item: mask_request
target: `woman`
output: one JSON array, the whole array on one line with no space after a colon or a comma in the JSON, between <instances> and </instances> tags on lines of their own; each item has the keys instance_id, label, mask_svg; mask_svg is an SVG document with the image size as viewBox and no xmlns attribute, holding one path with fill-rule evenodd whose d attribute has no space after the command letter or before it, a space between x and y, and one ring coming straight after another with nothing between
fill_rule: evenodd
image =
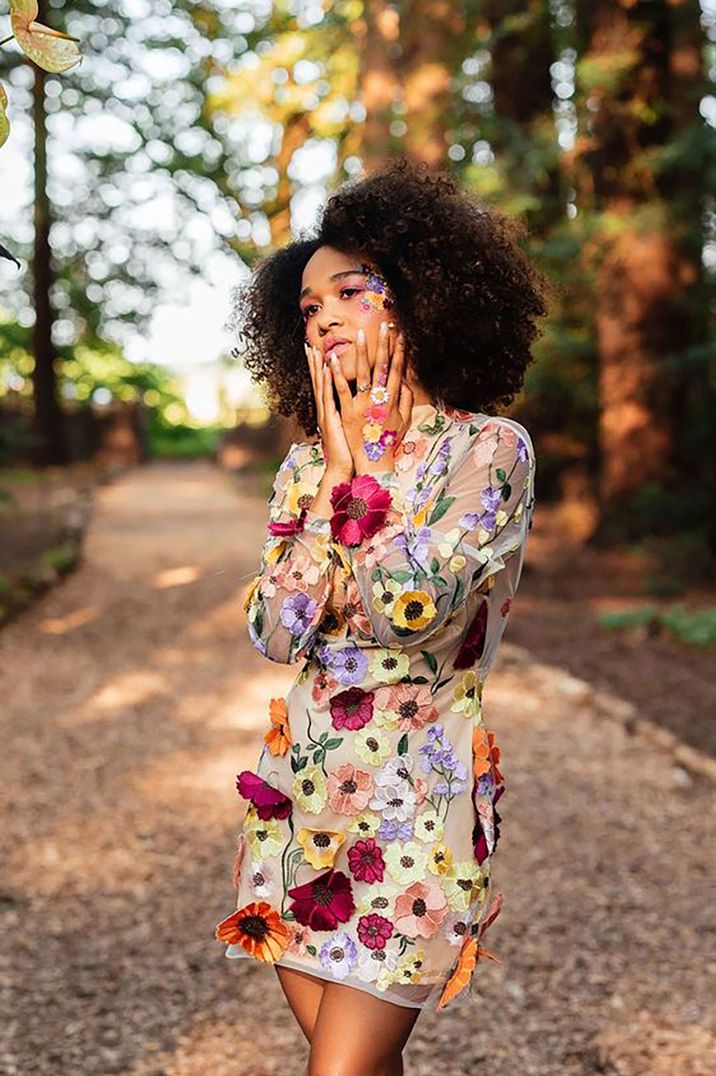
<instances>
[{"instance_id":1,"label":"woman","mask_svg":"<svg viewBox=\"0 0 716 1076\"><path fill-rule=\"evenodd\" d=\"M401 1074L401 1051L421 1010L469 999L473 970L485 950L481 935L500 910L501 894L491 894L491 859L499 836L497 803L505 788L494 734L485 726L481 695L518 586L534 501L535 458L529 434L517 421L489 414L494 405L509 403L521 386L545 303L545 283L522 251L516 225L476 204L450 177L398 157L383 170L339 189L327 201L315 236L294 242L263 261L239 297L249 370L268 386L272 409L297 418L311 439L293 443L276 476L261 564L245 604L252 642L269 660L300 665L287 698L270 700L270 720L257 769L237 775L237 794L249 802L234 861L237 909L215 928L228 957L250 956L274 964L286 997L310 1045L309 1074Z\"/></svg>"}]
</instances>

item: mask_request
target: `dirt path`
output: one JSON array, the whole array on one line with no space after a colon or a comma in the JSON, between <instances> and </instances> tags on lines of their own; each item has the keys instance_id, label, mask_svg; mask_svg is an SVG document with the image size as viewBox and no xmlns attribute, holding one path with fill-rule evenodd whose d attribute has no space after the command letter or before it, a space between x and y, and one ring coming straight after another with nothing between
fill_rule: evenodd
<instances>
[{"instance_id":1,"label":"dirt path","mask_svg":"<svg viewBox=\"0 0 716 1076\"><path fill-rule=\"evenodd\" d=\"M55 1076L301 1076L305 1051L271 970L225 959L212 927L232 909L230 866L240 807L233 785L236 771L256 760L269 697L285 691L295 670L266 663L248 644L240 602L256 563L266 501L248 488L241 494L209 464L152 464L99 491L82 567L1 634L0 776L6 808L0 844L0 1074ZM605 717L588 684L510 641L509 632L486 690L487 723L498 732L507 787L494 876L506 899L489 946L504 962L480 964L483 1004L466 1023L464 1011L422 1015L407 1054L408 1076L479 1074L517 1076L608 1073L674 1076L714 1073L716 1066L716 903L713 899L713 835L716 830L716 785L673 764L673 754Z\"/></svg>"}]
</instances>

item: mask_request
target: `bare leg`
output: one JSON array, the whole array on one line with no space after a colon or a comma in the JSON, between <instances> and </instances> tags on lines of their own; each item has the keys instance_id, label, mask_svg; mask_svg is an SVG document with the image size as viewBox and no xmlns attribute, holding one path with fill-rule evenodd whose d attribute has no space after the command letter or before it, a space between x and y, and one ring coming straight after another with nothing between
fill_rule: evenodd
<instances>
[{"instance_id":1,"label":"bare leg","mask_svg":"<svg viewBox=\"0 0 716 1076\"><path fill-rule=\"evenodd\" d=\"M294 969L275 965L275 970L290 1006L306 1038L310 1043L325 984L322 979Z\"/></svg>"},{"instance_id":2,"label":"bare leg","mask_svg":"<svg viewBox=\"0 0 716 1076\"><path fill-rule=\"evenodd\" d=\"M313 1031L307 1076L403 1076L402 1052L421 1010L398 1005L378 998L364 991L337 983L327 981Z\"/></svg>"}]
</instances>

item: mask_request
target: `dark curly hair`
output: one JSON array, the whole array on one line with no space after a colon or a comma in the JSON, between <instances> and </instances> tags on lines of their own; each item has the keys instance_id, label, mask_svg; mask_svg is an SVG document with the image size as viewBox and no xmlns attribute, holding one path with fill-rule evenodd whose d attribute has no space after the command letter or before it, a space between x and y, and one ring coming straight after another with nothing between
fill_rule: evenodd
<instances>
[{"instance_id":1,"label":"dark curly hair","mask_svg":"<svg viewBox=\"0 0 716 1076\"><path fill-rule=\"evenodd\" d=\"M369 176L344 183L328 199L316 228L259 261L248 281L234 290L233 326L239 333L239 353L254 381L265 385L268 405L277 414L295 417L308 436L317 433L315 404L304 349L305 327L298 304L303 268L318 248L327 245L346 254L366 256L386 278L395 298L397 315L404 334L406 357L423 387L435 399L460 409L490 413L498 406L508 406L521 389L526 369L532 360L531 344L542 333L535 320L547 313L548 283L519 244L525 233L523 225L480 203L448 173L399 155Z\"/></svg>"}]
</instances>

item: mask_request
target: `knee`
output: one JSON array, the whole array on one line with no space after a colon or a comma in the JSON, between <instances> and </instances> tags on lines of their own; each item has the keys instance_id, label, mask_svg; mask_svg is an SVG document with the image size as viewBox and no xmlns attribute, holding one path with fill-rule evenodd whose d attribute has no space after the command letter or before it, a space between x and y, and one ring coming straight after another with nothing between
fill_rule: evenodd
<instances>
[{"instance_id":1,"label":"knee","mask_svg":"<svg viewBox=\"0 0 716 1076\"><path fill-rule=\"evenodd\" d=\"M314 1056L312 1051L308 1065L307 1076L392 1076L403 1071L399 1059L372 1063L349 1058Z\"/></svg>"}]
</instances>

